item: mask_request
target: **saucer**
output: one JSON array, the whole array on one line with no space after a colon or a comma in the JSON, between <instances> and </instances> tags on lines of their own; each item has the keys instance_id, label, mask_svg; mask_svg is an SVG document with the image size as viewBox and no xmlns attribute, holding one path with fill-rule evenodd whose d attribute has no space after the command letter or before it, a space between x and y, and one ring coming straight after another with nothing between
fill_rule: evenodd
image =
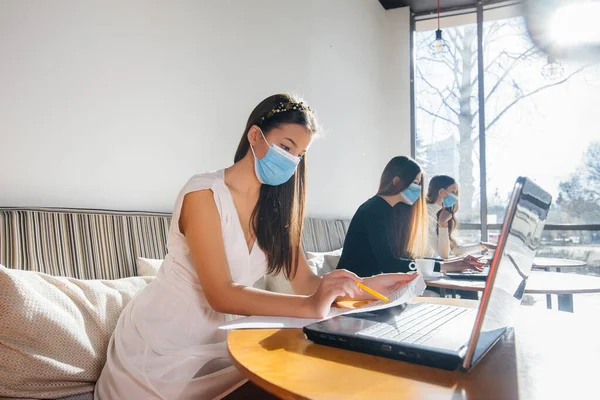
<instances>
[{"instance_id":1,"label":"saucer","mask_svg":"<svg viewBox=\"0 0 600 400\"><path fill-rule=\"evenodd\" d=\"M441 272L434 272L429 275L423 275L423 279L426 280L431 280L438 279L444 276L443 275Z\"/></svg>"}]
</instances>

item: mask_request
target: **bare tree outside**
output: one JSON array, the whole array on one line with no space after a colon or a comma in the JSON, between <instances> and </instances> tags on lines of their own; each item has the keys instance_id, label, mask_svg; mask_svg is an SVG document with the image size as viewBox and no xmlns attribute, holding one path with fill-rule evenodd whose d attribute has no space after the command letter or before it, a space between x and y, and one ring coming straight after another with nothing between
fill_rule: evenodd
<instances>
[{"instance_id":1,"label":"bare tree outside","mask_svg":"<svg viewBox=\"0 0 600 400\"><path fill-rule=\"evenodd\" d=\"M460 184L460 209L458 217L461 223L502 224L508 200L517 175L529 176L552 194L554 200L548 220L549 224L578 224L591 227L600 225L600 125L597 120L600 97L600 64L590 65L560 60L565 71L561 77L549 81L542 73L543 68L550 60L533 45L527 34L524 19L518 16L486 21L484 12L483 35L483 77L478 77L477 26L463 17L457 26L443 27L443 36L448 42L448 50L444 55L431 56L429 46L436 32L420 30L415 33L415 53L416 158L424 168L429 179L434 173L454 176ZM589 265L581 273L600 274L600 230L593 228L575 230L545 230L538 255L583 260ZM482 221L479 213L481 203L479 139L479 78L484 80L485 125L487 221ZM480 231L464 229L458 231L459 240L467 241L480 240ZM500 231L489 230L489 239L494 240Z\"/></svg>"},{"instance_id":2,"label":"bare tree outside","mask_svg":"<svg viewBox=\"0 0 600 400\"><path fill-rule=\"evenodd\" d=\"M421 144L417 146L417 158L429 162L428 175L436 173L456 174L461 186L461 214L464 221L479 222L479 126L477 48L477 30L476 23L444 29L444 36L448 42L448 51L441 56L430 56L428 47L434 32L416 32L416 106L419 133L439 136L445 133L449 139L448 147L455 143L457 149L458 167L451 171L435 158L439 158L435 151L431 151L435 144L426 146L422 142L430 142L421 138ZM483 30L486 120L485 135L493 135L495 126L519 105L519 113L536 112L535 99L548 89L562 84L581 71L585 66L569 71L559 80L547 81L538 73L532 74L532 69L539 71L548 60L533 44L527 34L522 17L485 22Z\"/></svg>"},{"instance_id":3,"label":"bare tree outside","mask_svg":"<svg viewBox=\"0 0 600 400\"><path fill-rule=\"evenodd\" d=\"M591 143L584 155L583 159L577 170L570 176L568 180L562 181L559 186L559 195L556 201L558 212L567 214L560 219L565 219L572 223L584 224L588 221L600 221L600 141L596 141Z\"/></svg>"}]
</instances>

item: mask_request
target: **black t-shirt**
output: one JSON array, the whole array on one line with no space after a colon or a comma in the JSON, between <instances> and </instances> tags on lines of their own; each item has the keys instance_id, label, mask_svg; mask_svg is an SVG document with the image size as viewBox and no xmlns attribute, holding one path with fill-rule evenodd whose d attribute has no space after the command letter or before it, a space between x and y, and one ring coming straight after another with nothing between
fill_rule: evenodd
<instances>
[{"instance_id":1,"label":"black t-shirt","mask_svg":"<svg viewBox=\"0 0 600 400\"><path fill-rule=\"evenodd\" d=\"M343 251L337 269L345 269L355 273L360 277L367 277L382 273L405 272L411 272L410 263L414 260L395 257L393 242L395 237L393 212L394 208L380 196L374 196L361 205L353 217L351 221L347 235L345 239ZM403 203L399 203L394 207L410 207ZM440 270L437 264L435 270Z\"/></svg>"}]
</instances>

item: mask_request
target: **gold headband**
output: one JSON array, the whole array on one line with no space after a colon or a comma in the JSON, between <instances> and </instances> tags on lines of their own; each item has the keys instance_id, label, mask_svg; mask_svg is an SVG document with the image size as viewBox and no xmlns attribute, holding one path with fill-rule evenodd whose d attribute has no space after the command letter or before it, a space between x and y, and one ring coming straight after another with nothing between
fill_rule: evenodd
<instances>
[{"instance_id":1,"label":"gold headband","mask_svg":"<svg viewBox=\"0 0 600 400\"><path fill-rule=\"evenodd\" d=\"M314 112L308 105L306 105L302 102L297 103L293 102L281 102L278 106L270 111L264 116L259 119L258 123L261 123L272 116L282 112L293 111L303 111Z\"/></svg>"}]
</instances>

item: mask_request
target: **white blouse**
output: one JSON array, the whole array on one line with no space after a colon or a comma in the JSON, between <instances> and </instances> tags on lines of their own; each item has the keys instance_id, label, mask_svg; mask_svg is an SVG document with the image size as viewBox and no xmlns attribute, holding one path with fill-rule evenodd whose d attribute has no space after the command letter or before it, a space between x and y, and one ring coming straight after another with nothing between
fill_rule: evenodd
<instances>
[{"instance_id":1,"label":"white blouse","mask_svg":"<svg viewBox=\"0 0 600 400\"><path fill-rule=\"evenodd\" d=\"M479 244L475 244L463 245L457 244L454 250L451 250L448 227L442 227L438 225L437 213L442 209L442 206L436 203L427 205L429 219L428 238L428 250L427 252L429 256L440 257L446 259L452 256L461 256L477 252L483 250L483 247Z\"/></svg>"}]
</instances>

